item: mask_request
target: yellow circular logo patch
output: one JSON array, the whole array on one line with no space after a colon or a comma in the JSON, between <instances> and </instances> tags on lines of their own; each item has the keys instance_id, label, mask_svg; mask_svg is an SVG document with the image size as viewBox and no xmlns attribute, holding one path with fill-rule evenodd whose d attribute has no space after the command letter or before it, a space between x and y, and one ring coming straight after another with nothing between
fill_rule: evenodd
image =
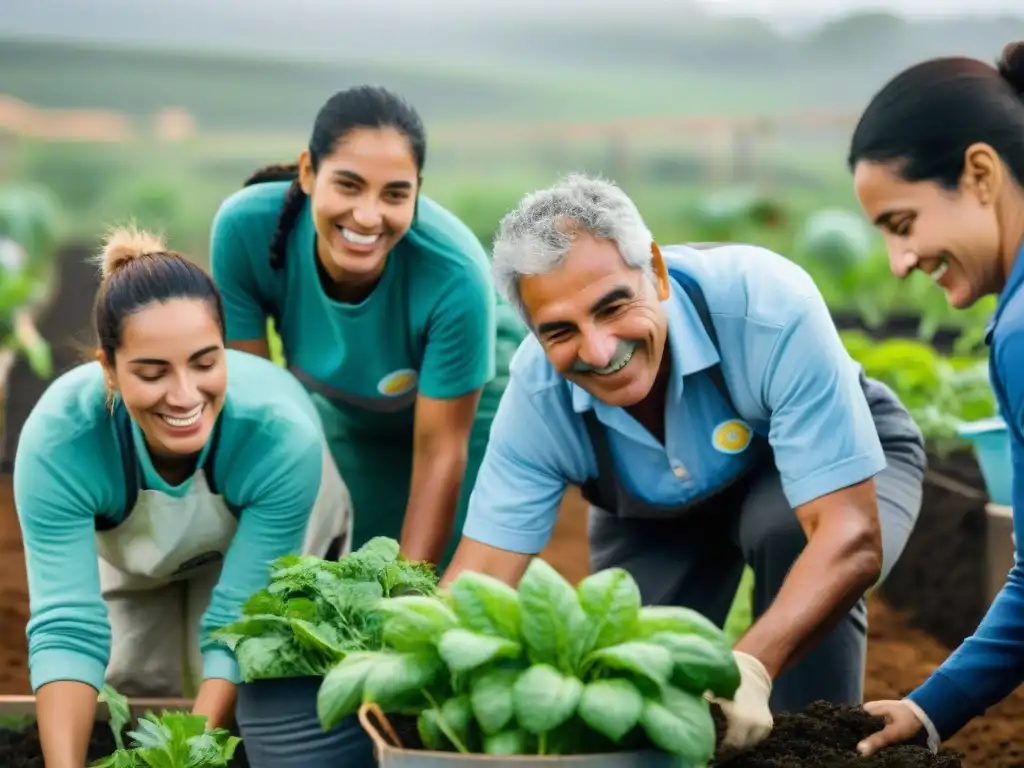
<instances>
[{"instance_id":1,"label":"yellow circular logo patch","mask_svg":"<svg viewBox=\"0 0 1024 768\"><path fill-rule=\"evenodd\" d=\"M750 444L753 436L753 432L749 425L737 418L720 423L714 430L712 436L712 443L715 449L725 454L735 454L744 451Z\"/></svg>"},{"instance_id":2,"label":"yellow circular logo patch","mask_svg":"<svg viewBox=\"0 0 1024 768\"><path fill-rule=\"evenodd\" d=\"M391 373L382 378L378 384L377 388L380 394L391 397L399 396L407 393L415 387L418 381L418 373L413 369L402 369Z\"/></svg>"}]
</instances>

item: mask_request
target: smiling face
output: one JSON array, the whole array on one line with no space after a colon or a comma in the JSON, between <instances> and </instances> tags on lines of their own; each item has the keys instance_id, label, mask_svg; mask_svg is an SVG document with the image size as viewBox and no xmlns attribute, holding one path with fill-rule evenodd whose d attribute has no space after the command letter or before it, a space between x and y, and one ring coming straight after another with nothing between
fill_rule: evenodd
<instances>
[{"instance_id":1,"label":"smiling face","mask_svg":"<svg viewBox=\"0 0 1024 768\"><path fill-rule=\"evenodd\" d=\"M854 171L855 192L865 213L885 237L892 271L898 278L906 278L915 268L927 273L945 293L950 304L957 308L966 308L985 295L998 292L1005 282L1007 243L1005 238L999 194L1002 164L990 148L982 147L968 152L963 176L957 189L950 190L932 181L909 182L901 177L898 165L860 161Z\"/></svg>"},{"instance_id":2,"label":"smiling face","mask_svg":"<svg viewBox=\"0 0 1024 768\"><path fill-rule=\"evenodd\" d=\"M116 352L113 370L104 362L108 382L120 395L130 415L144 433L151 455L166 459L189 456L200 452L206 443L223 404L227 385L227 373L224 347L220 329L208 304L202 300L176 299L170 301L150 304L127 317L124 322L121 345Z\"/></svg>"},{"instance_id":3,"label":"smiling face","mask_svg":"<svg viewBox=\"0 0 1024 768\"><path fill-rule=\"evenodd\" d=\"M536 333L552 365L561 375L609 405L624 407L636 405L652 391L663 360L667 335L667 317L660 303L669 296L667 272L659 251L652 245L652 261L656 279L655 284L640 270L626 265L615 242L580 232L562 265L545 275L524 276L519 283L520 296Z\"/></svg>"},{"instance_id":4,"label":"smiling face","mask_svg":"<svg viewBox=\"0 0 1024 768\"><path fill-rule=\"evenodd\" d=\"M322 159L317 170L313 169L309 153L305 152L300 159L300 183L310 199L318 243L317 252L325 270L335 282L357 286L375 284L383 271L388 254L411 227L419 184L419 173L408 138L393 128L355 128L337 142L333 152Z\"/></svg>"}]
</instances>

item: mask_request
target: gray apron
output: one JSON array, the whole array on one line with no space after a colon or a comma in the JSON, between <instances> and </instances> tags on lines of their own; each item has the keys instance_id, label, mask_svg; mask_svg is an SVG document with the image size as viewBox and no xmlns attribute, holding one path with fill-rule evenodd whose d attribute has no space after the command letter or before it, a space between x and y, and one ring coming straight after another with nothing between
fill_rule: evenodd
<instances>
[{"instance_id":1,"label":"gray apron","mask_svg":"<svg viewBox=\"0 0 1024 768\"><path fill-rule=\"evenodd\" d=\"M596 457L597 475L581 485L582 496L589 502L589 537L592 571L613 567L625 568L636 579L645 604L682 605L698 611L722 626L733 602L744 565L749 565L755 573L753 616L759 617L774 599L792 564L806 546L806 537L784 493L767 437L755 433L748 449L749 460L715 488L680 505L656 505L636 496L619 477L606 431L592 409L581 414ZM889 465L875 477L883 542L883 579L903 550L920 510L925 462L924 440L912 418L889 388L860 372L860 380ZM774 711L800 711L816 699L852 704L861 704L866 646L866 607L862 599L841 623L798 663L775 681L771 703ZM689 298L716 350L720 347L703 292L694 279L675 270L671 273ZM718 363L706 372L735 417L739 418Z\"/></svg>"},{"instance_id":2,"label":"gray apron","mask_svg":"<svg viewBox=\"0 0 1024 768\"><path fill-rule=\"evenodd\" d=\"M201 680L202 662L199 646L199 625L219 578L225 556L235 536L241 510L226 499L216 486L214 466L223 422L217 419L203 464L196 469L187 493L180 498L145 487L136 451L131 419L119 401L112 416L121 447L126 496L123 517L115 524L113 515L98 517L95 523L101 593L108 607L112 647L105 680L127 696L178 696L192 694ZM351 499L324 443L320 489L306 528L302 553L323 557L341 557L349 551L348 533L351 519Z\"/></svg>"}]
</instances>

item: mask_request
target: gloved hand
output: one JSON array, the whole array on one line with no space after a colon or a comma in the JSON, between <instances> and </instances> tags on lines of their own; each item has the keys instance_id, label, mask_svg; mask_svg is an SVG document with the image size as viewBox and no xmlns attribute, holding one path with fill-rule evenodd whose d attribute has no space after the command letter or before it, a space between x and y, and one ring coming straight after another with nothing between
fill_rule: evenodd
<instances>
[{"instance_id":1,"label":"gloved hand","mask_svg":"<svg viewBox=\"0 0 1024 768\"><path fill-rule=\"evenodd\" d=\"M718 751L718 759L726 759L761 742L771 733L774 722L769 706L769 700L772 688L772 681L764 665L752 655L739 651L733 651L740 673L740 685L732 701L708 696L709 701L719 706L727 720L727 727Z\"/></svg>"},{"instance_id":2,"label":"gloved hand","mask_svg":"<svg viewBox=\"0 0 1024 768\"><path fill-rule=\"evenodd\" d=\"M915 703L907 698L903 700L885 700L866 703L863 708L871 715L884 718L886 724L883 729L862 740L857 746L858 753L865 756L873 754L883 748L904 742L912 738L924 727L928 735L927 745L933 753L938 751L941 741L938 733L927 714Z\"/></svg>"}]
</instances>

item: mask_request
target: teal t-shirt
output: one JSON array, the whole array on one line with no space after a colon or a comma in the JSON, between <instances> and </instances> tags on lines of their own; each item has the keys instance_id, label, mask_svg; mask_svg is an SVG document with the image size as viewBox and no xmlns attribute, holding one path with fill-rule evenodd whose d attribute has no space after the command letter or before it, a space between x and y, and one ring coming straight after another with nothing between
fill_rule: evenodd
<instances>
[{"instance_id":1,"label":"teal t-shirt","mask_svg":"<svg viewBox=\"0 0 1024 768\"><path fill-rule=\"evenodd\" d=\"M288 185L287 181L253 185L236 192L222 204L212 225L211 258L213 275L224 298L229 342L264 338L267 318L273 317L289 367L304 384L335 407L341 433L383 436L390 434L411 436L416 394L439 399L458 398L486 385L495 375L496 295L490 279L488 258L480 242L458 218L428 198L419 196L417 221L388 256L380 281L366 300L354 305L331 300L321 284L315 252L315 232L308 200L289 236L287 256L281 270L270 266L270 247Z\"/></svg>"},{"instance_id":2,"label":"teal t-shirt","mask_svg":"<svg viewBox=\"0 0 1024 768\"><path fill-rule=\"evenodd\" d=\"M111 637L106 608L101 596L95 535L97 518L119 523L125 515L126 491L122 439L106 404L104 378L98 362L74 368L55 380L35 405L20 434L14 470L14 495L25 547L31 610L27 632L32 690L55 680L76 680L101 688L109 658ZM219 422L220 433L214 464L214 483L227 502L239 512L239 527L224 560L222 573L200 625L205 677L239 681L238 665L230 650L208 638L211 631L236 619L246 598L269 581L269 563L275 558L301 549L307 523L320 486L324 437L317 413L305 389L286 371L263 358L233 350L227 350L228 388ZM188 493L193 478L171 487L155 471L138 428L133 424L136 457L146 488L179 497Z\"/></svg>"}]
</instances>

